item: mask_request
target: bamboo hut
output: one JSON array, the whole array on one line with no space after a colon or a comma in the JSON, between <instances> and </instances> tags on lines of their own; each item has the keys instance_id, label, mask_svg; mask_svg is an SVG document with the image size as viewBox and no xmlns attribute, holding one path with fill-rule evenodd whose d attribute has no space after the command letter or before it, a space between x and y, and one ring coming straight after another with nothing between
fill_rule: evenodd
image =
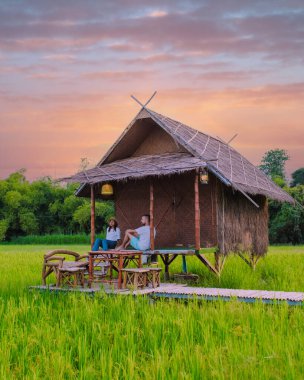
<instances>
[{"instance_id":1,"label":"bamboo hut","mask_svg":"<svg viewBox=\"0 0 304 380\"><path fill-rule=\"evenodd\" d=\"M91 198L92 211L91 224L92 230L91 241L95 236L94 217L95 199L103 199L102 186L108 183L112 186L117 218L122 230L137 226L141 214L151 213L151 231L155 226L157 233L155 242L151 233L151 250L156 251L166 247L182 246L188 249L193 247L197 257L215 273L219 273L226 255L234 251L254 267L256 260L266 253L268 245L268 215L267 198L294 203L293 198L274 183L267 176L227 143L192 128L147 108L145 104L121 135L95 167L62 180L82 183L75 195ZM201 247L217 247L215 268L199 251Z\"/></svg>"}]
</instances>

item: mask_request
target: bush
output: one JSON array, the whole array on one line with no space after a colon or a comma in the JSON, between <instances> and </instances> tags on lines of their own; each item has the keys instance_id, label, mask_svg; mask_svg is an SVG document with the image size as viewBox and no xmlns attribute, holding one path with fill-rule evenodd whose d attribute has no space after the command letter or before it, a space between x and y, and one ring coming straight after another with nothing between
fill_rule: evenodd
<instances>
[{"instance_id":1,"label":"bush","mask_svg":"<svg viewBox=\"0 0 304 380\"><path fill-rule=\"evenodd\" d=\"M55 234L50 234L48 235L41 235L43 236L35 235L20 236L11 239L10 244L19 244L23 245L28 244L45 244L52 245L59 244L57 245L64 244L85 244L90 245L90 235L84 234L71 235Z\"/></svg>"}]
</instances>

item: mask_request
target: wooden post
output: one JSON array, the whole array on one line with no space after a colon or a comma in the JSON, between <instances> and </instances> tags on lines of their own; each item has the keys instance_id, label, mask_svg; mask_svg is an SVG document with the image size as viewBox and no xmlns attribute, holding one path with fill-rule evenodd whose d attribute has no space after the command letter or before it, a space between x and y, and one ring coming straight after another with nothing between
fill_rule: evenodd
<instances>
[{"instance_id":1,"label":"wooden post","mask_svg":"<svg viewBox=\"0 0 304 380\"><path fill-rule=\"evenodd\" d=\"M198 253L199 252L200 248L200 213L199 194L199 171L197 171L195 175L194 186L194 195L195 215L195 249Z\"/></svg>"},{"instance_id":2,"label":"wooden post","mask_svg":"<svg viewBox=\"0 0 304 380\"><path fill-rule=\"evenodd\" d=\"M188 273L187 271L187 267L186 256L184 255L182 255L182 272L184 273Z\"/></svg>"},{"instance_id":3,"label":"wooden post","mask_svg":"<svg viewBox=\"0 0 304 380\"><path fill-rule=\"evenodd\" d=\"M154 236L154 191L152 179L151 178L150 185L150 249L153 250L155 249Z\"/></svg>"},{"instance_id":4,"label":"wooden post","mask_svg":"<svg viewBox=\"0 0 304 380\"><path fill-rule=\"evenodd\" d=\"M95 238L95 200L94 185L91 185L91 249L92 249L94 244Z\"/></svg>"}]
</instances>

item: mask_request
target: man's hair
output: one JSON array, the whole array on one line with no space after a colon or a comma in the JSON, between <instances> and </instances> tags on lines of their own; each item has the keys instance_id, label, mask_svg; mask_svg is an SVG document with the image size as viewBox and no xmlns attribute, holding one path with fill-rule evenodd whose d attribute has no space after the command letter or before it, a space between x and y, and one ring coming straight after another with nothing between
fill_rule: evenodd
<instances>
[{"instance_id":1,"label":"man's hair","mask_svg":"<svg viewBox=\"0 0 304 380\"><path fill-rule=\"evenodd\" d=\"M144 214L143 216L147 218L149 224L150 222L150 214Z\"/></svg>"}]
</instances>

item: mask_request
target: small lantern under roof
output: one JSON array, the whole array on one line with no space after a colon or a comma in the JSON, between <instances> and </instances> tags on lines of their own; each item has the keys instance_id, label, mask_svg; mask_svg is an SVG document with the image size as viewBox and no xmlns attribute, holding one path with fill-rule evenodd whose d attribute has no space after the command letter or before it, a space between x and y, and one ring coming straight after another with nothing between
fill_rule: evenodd
<instances>
[{"instance_id":1,"label":"small lantern under roof","mask_svg":"<svg viewBox=\"0 0 304 380\"><path fill-rule=\"evenodd\" d=\"M203 167L200 171L200 183L203 184L208 184L209 180L209 178L208 171L204 168Z\"/></svg>"},{"instance_id":2,"label":"small lantern under roof","mask_svg":"<svg viewBox=\"0 0 304 380\"><path fill-rule=\"evenodd\" d=\"M111 184L107 183L106 183L102 185L101 190L101 195L106 196L112 196L114 192L113 187Z\"/></svg>"}]
</instances>

